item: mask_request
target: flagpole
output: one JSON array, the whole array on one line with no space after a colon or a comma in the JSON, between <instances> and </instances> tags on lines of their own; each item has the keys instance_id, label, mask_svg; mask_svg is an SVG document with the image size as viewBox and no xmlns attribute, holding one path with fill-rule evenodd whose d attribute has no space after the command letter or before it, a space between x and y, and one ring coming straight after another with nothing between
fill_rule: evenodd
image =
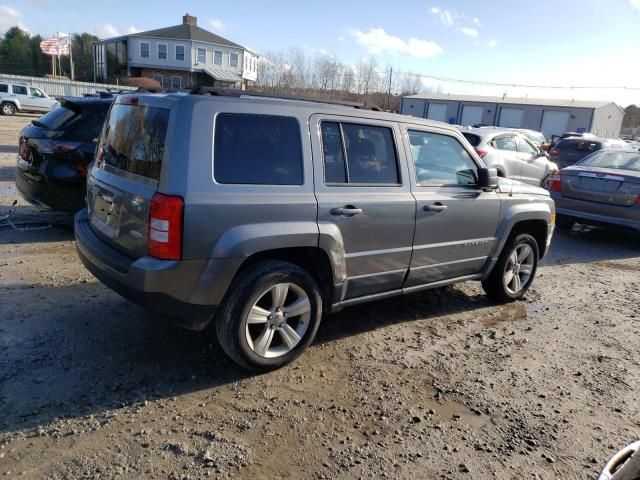
<instances>
[{"instance_id":1,"label":"flagpole","mask_svg":"<svg viewBox=\"0 0 640 480\"><path fill-rule=\"evenodd\" d=\"M72 51L72 33L69 33L68 40L69 52L70 58L71 78L72 82L74 79L74 65Z\"/></svg>"}]
</instances>

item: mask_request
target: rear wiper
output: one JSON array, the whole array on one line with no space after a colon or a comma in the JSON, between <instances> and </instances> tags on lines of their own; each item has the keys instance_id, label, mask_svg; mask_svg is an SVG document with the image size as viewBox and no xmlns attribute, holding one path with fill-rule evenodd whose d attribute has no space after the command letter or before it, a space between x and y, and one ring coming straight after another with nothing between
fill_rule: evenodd
<instances>
[{"instance_id":1,"label":"rear wiper","mask_svg":"<svg viewBox=\"0 0 640 480\"><path fill-rule=\"evenodd\" d=\"M46 128L48 128L47 125L46 125L41 122L37 120L32 120L31 123L36 126Z\"/></svg>"}]
</instances>

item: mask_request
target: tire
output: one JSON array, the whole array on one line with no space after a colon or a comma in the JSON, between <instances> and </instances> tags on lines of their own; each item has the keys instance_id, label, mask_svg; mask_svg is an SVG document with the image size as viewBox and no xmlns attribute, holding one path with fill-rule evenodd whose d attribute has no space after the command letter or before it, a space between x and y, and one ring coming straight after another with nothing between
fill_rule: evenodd
<instances>
[{"instance_id":1,"label":"tire","mask_svg":"<svg viewBox=\"0 0 640 480\"><path fill-rule=\"evenodd\" d=\"M0 106L0 110L3 115L11 116L15 114L17 110L15 106L11 103L6 102L1 105Z\"/></svg>"},{"instance_id":2,"label":"tire","mask_svg":"<svg viewBox=\"0 0 640 480\"><path fill-rule=\"evenodd\" d=\"M502 303L512 302L520 299L525 295L535 278L539 257L539 250L538 245L534 237L526 233L516 232L510 236L491 273L487 279L482 281L483 288L490 299ZM527 245L530 253L523 257L517 268L518 273L514 270L513 257L515 251L521 256L527 251ZM508 273L511 269L512 281L508 281ZM516 275L520 284L516 284ZM527 270L521 268L527 266Z\"/></svg>"},{"instance_id":3,"label":"tire","mask_svg":"<svg viewBox=\"0 0 640 480\"><path fill-rule=\"evenodd\" d=\"M215 318L215 327L218 340L222 348L229 357L242 367L253 370L266 371L278 368L290 362L300 355L312 342L320 324L322 313L322 302L319 289L314 279L303 269L291 263L280 261L265 261L250 267L240 273L231 286L229 292ZM287 314L295 311L301 313L294 316Z\"/></svg>"},{"instance_id":4,"label":"tire","mask_svg":"<svg viewBox=\"0 0 640 480\"><path fill-rule=\"evenodd\" d=\"M575 222L568 217L566 217L562 215L556 215L555 227L561 230L570 230L572 229Z\"/></svg>"}]
</instances>

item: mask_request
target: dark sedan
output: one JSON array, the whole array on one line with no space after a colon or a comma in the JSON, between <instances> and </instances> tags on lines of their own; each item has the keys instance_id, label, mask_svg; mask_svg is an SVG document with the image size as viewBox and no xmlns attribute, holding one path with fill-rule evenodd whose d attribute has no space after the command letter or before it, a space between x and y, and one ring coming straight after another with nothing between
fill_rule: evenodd
<instances>
[{"instance_id":1,"label":"dark sedan","mask_svg":"<svg viewBox=\"0 0 640 480\"><path fill-rule=\"evenodd\" d=\"M600 150L573 166L561 170L550 182L551 195L556 204L557 219L556 223L558 227L571 227L574 222L599 225L614 225L632 228L640 231L640 153L631 151Z\"/></svg>"},{"instance_id":2,"label":"dark sedan","mask_svg":"<svg viewBox=\"0 0 640 480\"><path fill-rule=\"evenodd\" d=\"M41 208L75 213L84 207L86 174L87 168L95 156L97 145L94 140L99 136L109 108L113 100L113 96L99 97L87 97L67 98L61 101L61 106L32 122L21 131L19 141L19 152L17 161L16 184L21 195L29 202Z\"/></svg>"}]
</instances>

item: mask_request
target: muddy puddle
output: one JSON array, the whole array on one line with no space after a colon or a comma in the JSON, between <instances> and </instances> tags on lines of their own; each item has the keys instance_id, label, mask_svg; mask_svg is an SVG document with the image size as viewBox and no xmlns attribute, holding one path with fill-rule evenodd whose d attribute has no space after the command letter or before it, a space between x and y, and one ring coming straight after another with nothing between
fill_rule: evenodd
<instances>
[{"instance_id":1,"label":"muddy puddle","mask_svg":"<svg viewBox=\"0 0 640 480\"><path fill-rule=\"evenodd\" d=\"M480 323L486 327L490 327L502 322L511 322L526 319L528 314L527 306L520 302L515 302L513 303L500 306L497 310L481 318Z\"/></svg>"}]
</instances>

